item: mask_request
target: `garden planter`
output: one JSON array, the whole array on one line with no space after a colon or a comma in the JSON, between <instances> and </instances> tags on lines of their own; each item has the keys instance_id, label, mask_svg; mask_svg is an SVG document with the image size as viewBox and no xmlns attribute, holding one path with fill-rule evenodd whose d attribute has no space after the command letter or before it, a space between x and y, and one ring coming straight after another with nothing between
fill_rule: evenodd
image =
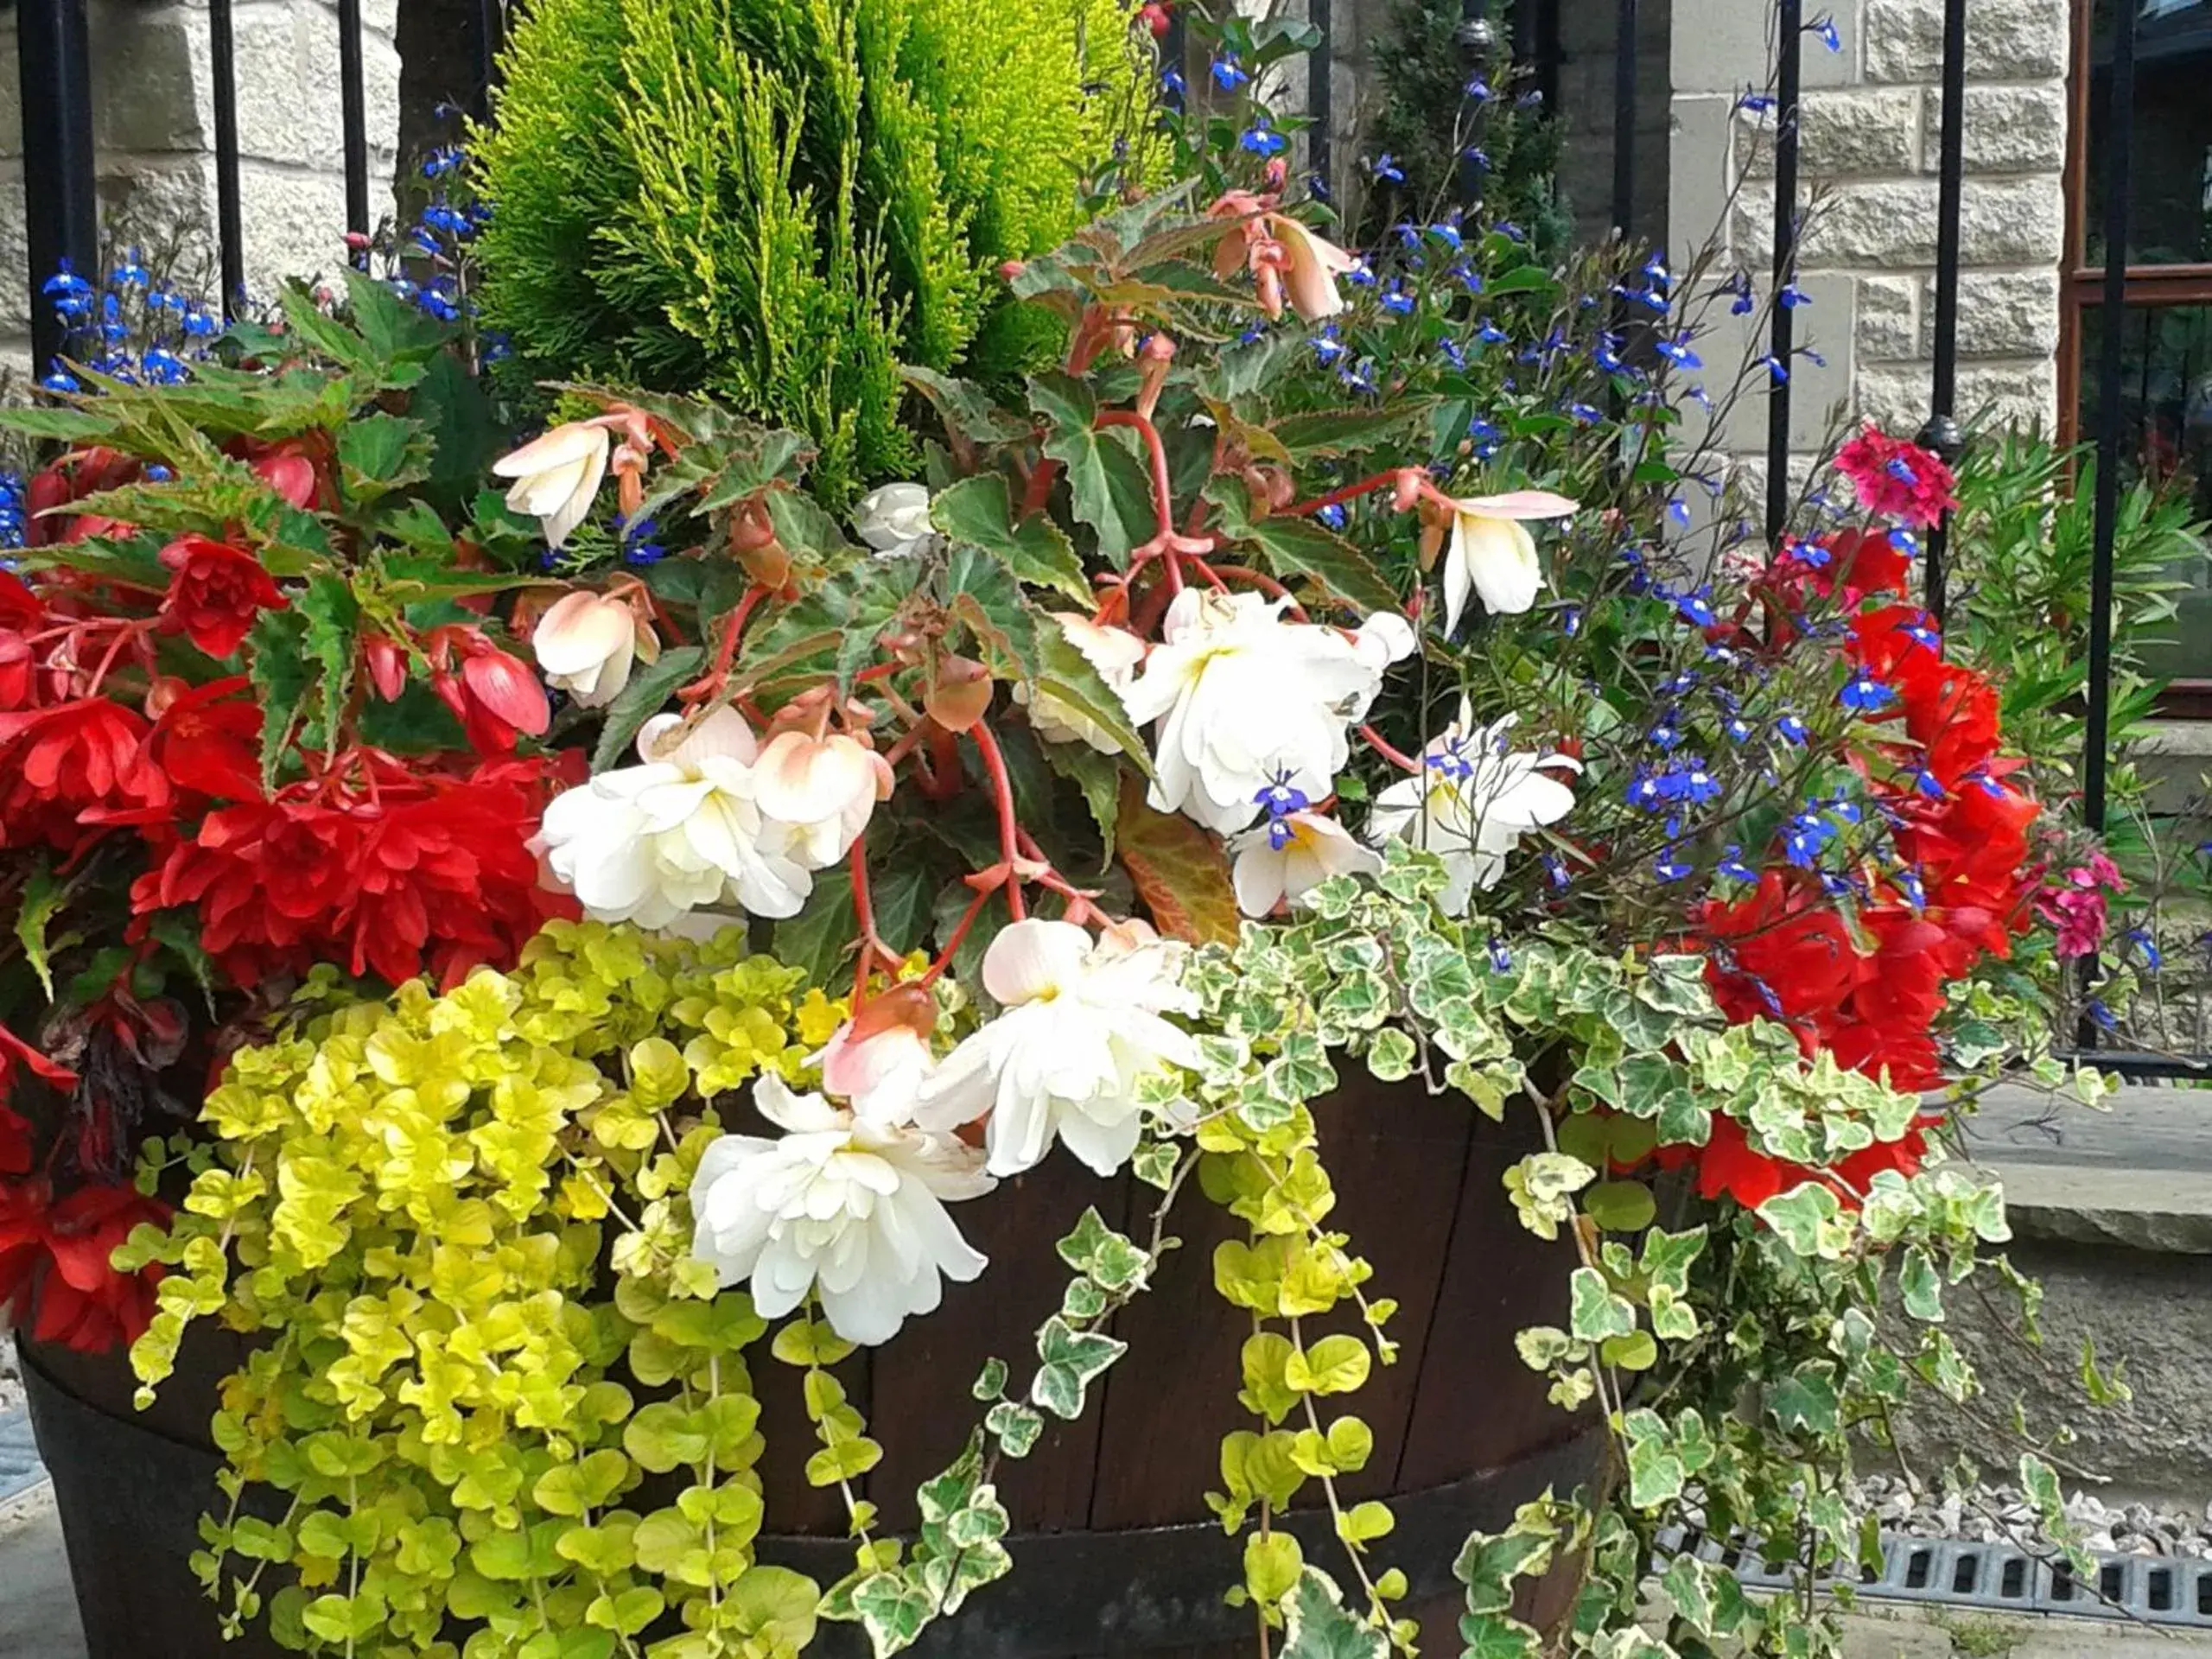
<instances>
[{"instance_id":1,"label":"garden planter","mask_svg":"<svg viewBox=\"0 0 2212 1659\"><path fill-rule=\"evenodd\" d=\"M215 1479L224 1463L207 1433L222 1379L244 1357L245 1344L213 1325L198 1325L187 1337L176 1370L149 1412L137 1413L130 1403L136 1383L124 1355L89 1356L19 1338L24 1382L41 1456L52 1478L90 1659L276 1659L283 1651L257 1623L237 1642L222 1640L217 1611L188 1566L191 1554L200 1548L199 1518L219 1501Z\"/></svg>"},{"instance_id":2,"label":"garden planter","mask_svg":"<svg viewBox=\"0 0 2212 1659\"><path fill-rule=\"evenodd\" d=\"M1500 1185L1504 1169L1535 1146L1452 1097L1361 1079L1320 1103L1316 1115L1339 1204L1329 1219L1376 1268L1373 1294L1396 1298L1399 1359L1335 1405L1364 1417L1376 1437L1369 1468L1344 1483L1347 1497L1389 1500L1399 1522L1374 1558L1404 1568L1428 1645L1449 1647L1461 1602L1449 1567L1470 1529L1500 1528L1548 1486L1564 1495L1595 1473L1602 1440L1590 1419L1561 1414L1513 1350L1516 1329L1564 1320L1570 1245L1539 1242L1519 1225ZM1055 1423L1027 1459L1001 1465L998 1484L1014 1520L1015 1573L926 1632L916 1653L970 1659L1225 1659L1253 1651L1252 1615L1221 1600L1240 1577L1239 1548L1205 1508L1224 1433L1254 1423L1236 1402L1244 1326L1211 1286L1213 1246L1245 1229L1192 1187L1180 1198L1170 1230L1184 1244L1114 1328L1131 1345L1076 1423ZM162 1659L254 1659L280 1652L259 1625L228 1644L188 1564L222 1462L206 1432L222 1377L245 1353L236 1337L196 1325L151 1411L135 1413L126 1360L24 1343L25 1373L41 1450L52 1472L92 1659L142 1659L149 1630L162 1631ZM1058 1306L1068 1273L1048 1247L1091 1204L1115 1226L1141 1231L1157 1193L1130 1178L1103 1182L1063 1157L1013 1181L965 1216L993 1265L976 1284L949 1287L944 1307L840 1369L885 1452L866 1489L893 1530L914 1524L913 1489L960 1454L972 1421L965 1385L994 1353L1023 1376L1036 1327ZM830 1583L851 1565L842 1498L804 1484L800 1467L813 1443L791 1370L763 1358L754 1370L763 1394L769 1524L760 1554ZM1318 1488L1287 1523L1319 1566L1343 1567ZM832 1656L866 1651L857 1628L824 1625L814 1650Z\"/></svg>"},{"instance_id":3,"label":"garden planter","mask_svg":"<svg viewBox=\"0 0 2212 1659\"><path fill-rule=\"evenodd\" d=\"M1529 1112L1494 1125L1458 1095L1433 1099L1419 1084L1378 1085L1350 1064L1347 1085L1316 1106L1321 1154L1339 1198L1327 1222L1376 1268L1370 1294L1401 1303L1388 1331L1402 1346L1397 1362L1329 1407L1363 1416L1376 1440L1369 1467L1343 1482L1348 1499L1384 1498L1397 1515L1397 1530L1370 1548L1372 1562L1402 1567L1412 1583L1403 1611L1421 1620L1427 1650L1457 1651L1461 1592L1449 1569L1469 1530L1503 1529L1517 1507L1551 1488L1563 1497L1597 1475L1603 1437L1592 1416L1569 1416L1546 1400L1547 1380L1518 1360L1512 1338L1523 1325L1566 1323L1571 1243L1543 1243L1520 1226L1501 1183L1507 1166L1541 1146ZM1242 1539L1227 1537L1202 1498L1221 1486L1218 1446L1225 1432L1259 1425L1237 1402L1240 1350L1250 1327L1213 1289L1211 1261L1216 1243L1247 1231L1192 1185L1179 1198L1168 1230L1184 1243L1112 1328L1130 1349L1104 1376L1080 1421L1053 1424L1027 1459L1000 1465L1000 1495L1012 1515L1014 1571L926 1632L912 1652L952 1659L1246 1659L1256 1651L1253 1614L1221 1599L1241 1578ZM892 1529L914 1525L913 1489L959 1455L974 1419L965 1389L989 1355L1004 1357L1021 1387L1039 1325L1058 1306L1069 1273L1045 1243L1066 1232L1087 1204L1141 1241L1158 1193L1129 1177L1103 1182L1063 1155L1008 1183L961 1217L992 1266L974 1285L947 1285L944 1306L842 1372L885 1452L866 1487ZM799 1469L811 1442L791 1371L770 1363L754 1370L766 1398L767 1509L772 1527L813 1535L762 1541L761 1555L829 1580L849 1569L852 1554L839 1495L807 1487ZM1309 1483L1290 1522L1312 1562L1351 1582L1318 1483ZM824 1629L823 1654L865 1653L857 1629ZM1540 1599L1559 1602L1564 1574Z\"/></svg>"}]
</instances>

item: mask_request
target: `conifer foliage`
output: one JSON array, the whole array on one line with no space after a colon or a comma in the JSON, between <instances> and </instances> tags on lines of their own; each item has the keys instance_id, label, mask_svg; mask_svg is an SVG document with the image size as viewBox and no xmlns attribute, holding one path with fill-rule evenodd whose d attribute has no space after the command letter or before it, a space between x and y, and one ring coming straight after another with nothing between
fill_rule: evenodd
<instances>
[{"instance_id":1,"label":"conifer foliage","mask_svg":"<svg viewBox=\"0 0 2212 1659\"><path fill-rule=\"evenodd\" d=\"M916 465L912 438L898 420L899 361L992 377L1025 365L1039 344L1038 321L1006 307L995 266L1056 245L1079 221L1082 177L1106 162L1146 81L1121 0L536 0L511 37L494 124L477 138L480 183L494 210L480 244L485 322L513 336L520 370L534 378L620 378L662 390L710 392L756 416L802 427L820 447L816 486L834 500Z\"/></svg>"}]
</instances>

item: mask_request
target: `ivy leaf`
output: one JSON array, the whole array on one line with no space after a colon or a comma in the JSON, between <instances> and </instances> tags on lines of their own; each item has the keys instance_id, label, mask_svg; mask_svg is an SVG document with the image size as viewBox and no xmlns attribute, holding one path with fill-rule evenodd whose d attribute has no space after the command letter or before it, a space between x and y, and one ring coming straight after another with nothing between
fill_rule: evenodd
<instances>
[{"instance_id":1,"label":"ivy leaf","mask_svg":"<svg viewBox=\"0 0 2212 1659\"><path fill-rule=\"evenodd\" d=\"M1038 1348L1042 1363L1032 1384L1032 1402L1070 1421L1080 1414L1088 1382L1111 1365L1127 1350L1125 1342L1095 1332L1077 1332L1056 1314L1039 1332Z\"/></svg>"},{"instance_id":2,"label":"ivy leaf","mask_svg":"<svg viewBox=\"0 0 2212 1659\"><path fill-rule=\"evenodd\" d=\"M1519 1621L1496 1612L1463 1617L1459 1627L1463 1643L1459 1659L1537 1659L1541 1638L1538 1631Z\"/></svg>"},{"instance_id":3,"label":"ivy leaf","mask_svg":"<svg viewBox=\"0 0 2212 1659\"><path fill-rule=\"evenodd\" d=\"M623 690L608 706L592 760L592 769L595 773L616 765L647 720L663 710L676 689L700 674L706 658L700 646L686 645L664 651L654 664L637 667Z\"/></svg>"},{"instance_id":4,"label":"ivy leaf","mask_svg":"<svg viewBox=\"0 0 2212 1659\"><path fill-rule=\"evenodd\" d=\"M1944 1320L1940 1276L1931 1256L1922 1244L1909 1245L1901 1259L1898 1275L1898 1291L1908 1314L1925 1323L1936 1324Z\"/></svg>"},{"instance_id":5,"label":"ivy leaf","mask_svg":"<svg viewBox=\"0 0 2212 1659\"><path fill-rule=\"evenodd\" d=\"M1822 1184L1808 1181L1758 1205L1757 1214L1794 1253L1802 1257L1840 1258L1849 1240L1850 1227L1840 1221L1840 1203L1832 1191Z\"/></svg>"},{"instance_id":6,"label":"ivy leaf","mask_svg":"<svg viewBox=\"0 0 2212 1659\"><path fill-rule=\"evenodd\" d=\"M970 544L996 557L1021 583L1054 590L1088 610L1096 596L1067 535L1041 512L1014 521L1007 479L993 472L963 479L937 493L931 504L931 518L936 528L955 543Z\"/></svg>"},{"instance_id":7,"label":"ivy leaf","mask_svg":"<svg viewBox=\"0 0 2212 1659\"><path fill-rule=\"evenodd\" d=\"M1390 1644L1385 1634L1362 1623L1344 1607L1337 1586L1322 1572L1308 1565L1285 1604L1285 1637L1281 1659L1387 1659Z\"/></svg>"},{"instance_id":8,"label":"ivy leaf","mask_svg":"<svg viewBox=\"0 0 2212 1659\"><path fill-rule=\"evenodd\" d=\"M1124 777L1116 837L1120 858L1161 934L1193 944L1233 944L1237 938L1240 918L1225 856L1212 837L1181 815L1160 813L1145 805L1145 786L1140 779Z\"/></svg>"},{"instance_id":9,"label":"ivy leaf","mask_svg":"<svg viewBox=\"0 0 2212 1659\"><path fill-rule=\"evenodd\" d=\"M1231 540L1257 544L1271 573L1287 582L1302 577L1315 582L1336 601L1363 613L1400 610L1404 601L1359 549L1310 518L1272 515L1254 518L1247 489L1242 479L1224 474L1211 480L1205 494L1222 510L1222 532Z\"/></svg>"},{"instance_id":10,"label":"ivy leaf","mask_svg":"<svg viewBox=\"0 0 2212 1659\"><path fill-rule=\"evenodd\" d=\"M1803 1430L1817 1436L1830 1436L1838 1431L1840 1404L1832 1367L1825 1361L1805 1366L1777 1382L1769 1394L1767 1406L1777 1422L1786 1430Z\"/></svg>"},{"instance_id":11,"label":"ivy leaf","mask_svg":"<svg viewBox=\"0 0 2212 1659\"><path fill-rule=\"evenodd\" d=\"M1647 1409L1630 1413L1625 1424L1629 1441L1630 1502L1637 1508L1648 1510L1673 1502L1680 1497L1687 1474L1680 1459L1672 1451L1663 1421Z\"/></svg>"},{"instance_id":12,"label":"ivy leaf","mask_svg":"<svg viewBox=\"0 0 2212 1659\"><path fill-rule=\"evenodd\" d=\"M1095 1207L1087 1207L1073 1231L1058 1242L1057 1251L1071 1268L1085 1274L1108 1291L1121 1291L1140 1284L1150 1262L1146 1253L1125 1236L1107 1226Z\"/></svg>"},{"instance_id":13,"label":"ivy leaf","mask_svg":"<svg viewBox=\"0 0 2212 1659\"><path fill-rule=\"evenodd\" d=\"M1045 1427L1043 1418L1028 1407L1014 1402L999 1402L985 1415L985 1427L998 1439L1006 1455L1018 1459L1027 1456Z\"/></svg>"},{"instance_id":14,"label":"ivy leaf","mask_svg":"<svg viewBox=\"0 0 2212 1659\"><path fill-rule=\"evenodd\" d=\"M1595 1269L1581 1266L1571 1274L1571 1335L1586 1341L1600 1341L1609 1337L1624 1336L1637 1329L1634 1306L1610 1289L1603 1275Z\"/></svg>"}]
</instances>

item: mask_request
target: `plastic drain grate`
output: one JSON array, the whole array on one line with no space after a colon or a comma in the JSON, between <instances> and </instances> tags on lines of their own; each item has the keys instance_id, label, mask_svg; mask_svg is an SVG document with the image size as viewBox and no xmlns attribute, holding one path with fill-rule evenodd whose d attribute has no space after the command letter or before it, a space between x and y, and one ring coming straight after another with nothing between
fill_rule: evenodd
<instances>
[{"instance_id":1,"label":"plastic drain grate","mask_svg":"<svg viewBox=\"0 0 2212 1659\"><path fill-rule=\"evenodd\" d=\"M2212 1630L2212 1560L2114 1554L2099 1556L2094 1582L2078 1580L2063 1562L2049 1565L2012 1545L1929 1539L1884 1534L1884 1569L1853 1586L1859 1597L1958 1605L1997 1611L2056 1614ZM1657 1541L1662 1554L1689 1551L1700 1558L1729 1567L1748 1590L1777 1590L1790 1584L1789 1573L1755 1560L1715 1540L1669 1529Z\"/></svg>"}]
</instances>

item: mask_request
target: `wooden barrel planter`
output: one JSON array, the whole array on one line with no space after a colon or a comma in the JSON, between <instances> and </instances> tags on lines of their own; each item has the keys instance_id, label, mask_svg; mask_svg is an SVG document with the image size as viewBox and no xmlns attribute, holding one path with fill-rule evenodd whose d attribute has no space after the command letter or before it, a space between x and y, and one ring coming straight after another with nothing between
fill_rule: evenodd
<instances>
[{"instance_id":1,"label":"wooden barrel planter","mask_svg":"<svg viewBox=\"0 0 2212 1659\"><path fill-rule=\"evenodd\" d=\"M1564 1495L1597 1472L1603 1438L1589 1416L1562 1414L1514 1351L1513 1333L1525 1325L1565 1323L1571 1246L1538 1242L1516 1222L1500 1178L1535 1142L1482 1117L1464 1100L1360 1078L1319 1106L1323 1157L1339 1198L1330 1220L1375 1267L1374 1294L1395 1298L1400 1359L1343 1402L1374 1429L1375 1452L1346 1495L1389 1500L1398 1527L1375 1551L1409 1576L1404 1615L1420 1619L1429 1651L1456 1651L1460 1595L1449 1567L1469 1530L1498 1529L1548 1486ZM1219 1486L1219 1439L1254 1422L1236 1402L1246 1321L1212 1289L1212 1248L1244 1230L1192 1185L1179 1200L1171 1231L1184 1243L1112 1328L1130 1350L1094 1389L1082 1421L1052 1424L1028 1459L1001 1464L998 1487L1013 1518L1013 1575L983 1589L911 1650L924 1659L1244 1659L1255 1652L1252 1614L1221 1599L1241 1578L1241 1549L1206 1510L1201 1494ZM153 1411L134 1413L127 1363L24 1344L25 1375L41 1447L52 1472L92 1659L140 1659L156 1631L162 1659L274 1659L279 1650L259 1627L228 1643L187 1563L222 1462L206 1433L221 1379L243 1357L238 1339L207 1324L195 1327ZM1129 1177L1103 1182L1062 1155L957 1213L963 1230L993 1261L980 1281L948 1287L942 1308L837 1369L885 1452L864 1487L893 1531L915 1524L914 1489L959 1456L979 1410L968 1388L990 1355L1027 1377L1037 1326L1058 1307L1068 1274L1052 1247L1090 1204L1122 1230L1141 1231L1158 1194ZM805 1484L801 1465L814 1445L792 1370L763 1358L754 1370L764 1396L767 1535L759 1554L831 1582L852 1563L842 1499ZM1317 1487L1287 1521L1314 1563L1348 1580ZM813 1651L834 1659L868 1652L858 1628L824 1624ZM1568 1586L1561 1574L1529 1612L1541 1619L1560 1611Z\"/></svg>"},{"instance_id":2,"label":"wooden barrel planter","mask_svg":"<svg viewBox=\"0 0 2212 1659\"><path fill-rule=\"evenodd\" d=\"M1348 1061L1345 1086L1316 1107L1321 1154L1339 1199L1328 1220L1376 1269L1370 1292L1401 1304L1389 1328L1402 1355L1338 1405L1364 1418L1376 1434L1370 1464L1343 1484L1348 1497L1389 1500L1398 1522L1374 1558L1406 1571L1412 1588L1401 1611L1421 1622L1425 1651L1456 1653L1462 1593L1449 1570L1468 1531L1500 1529L1548 1485L1563 1497L1599 1471L1603 1433L1590 1415L1570 1416L1547 1401L1548 1381L1520 1363L1512 1338L1522 1326L1567 1323L1571 1243L1543 1243L1519 1224L1501 1182L1508 1166L1541 1144L1528 1112L1497 1126L1458 1095L1431 1098L1419 1084L1380 1085ZM934 1625L911 1652L932 1659L1248 1659L1257 1652L1252 1611L1224 1605L1223 1592L1242 1580L1242 1541L1226 1536L1201 1496L1221 1486L1218 1443L1228 1430L1257 1426L1236 1402L1248 1319L1212 1288L1213 1247L1246 1229L1191 1186L1179 1199L1169 1231L1182 1240L1148 1291L1120 1313L1112 1332L1129 1344L1077 1422L1052 1424L1030 1457L999 1465L1000 1496L1012 1514L1014 1573L974 1594L957 1618ZM1019 1388L1034 1360L1034 1330L1058 1307L1069 1274L1051 1247L1090 1204L1122 1231L1141 1233L1159 1194L1130 1177L1103 1182L1063 1155L957 1211L962 1228L992 1263L976 1283L947 1286L944 1305L885 1346L837 1368L885 1451L865 1488L892 1529L915 1525L914 1489L959 1456L976 1418L967 1389L989 1355L1006 1359ZM799 1466L813 1445L791 1374L772 1365L755 1369L763 1390L769 1524L810 1534L762 1540L760 1554L830 1581L851 1567L842 1498L806 1486ZM1351 1582L1316 1482L1289 1522L1312 1562ZM857 1630L825 1627L818 1647L833 1659L867 1653ZM1529 1610L1541 1620L1564 1609L1565 1574Z\"/></svg>"}]
</instances>

